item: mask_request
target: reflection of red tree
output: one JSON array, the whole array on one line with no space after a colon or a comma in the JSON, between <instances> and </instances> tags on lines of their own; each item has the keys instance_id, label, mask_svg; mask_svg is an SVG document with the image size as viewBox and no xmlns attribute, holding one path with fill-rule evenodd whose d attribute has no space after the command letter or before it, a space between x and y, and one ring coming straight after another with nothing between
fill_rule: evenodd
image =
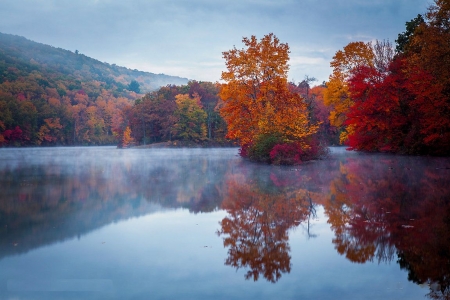
<instances>
[{"instance_id":1,"label":"reflection of red tree","mask_svg":"<svg viewBox=\"0 0 450 300\"><path fill-rule=\"evenodd\" d=\"M396 244L398 251L400 267L408 271L408 279L414 282L422 284L426 283L430 285L430 294L427 295L433 299L450 299L450 194L440 193L446 189L441 188L436 190L433 198L428 197L413 208L415 220L412 223L414 227L408 228L399 228L395 235L400 239Z\"/></svg>"},{"instance_id":2,"label":"reflection of red tree","mask_svg":"<svg viewBox=\"0 0 450 300\"><path fill-rule=\"evenodd\" d=\"M309 209L308 203L301 198L297 197L295 193L291 194L283 193L272 193L264 191L254 182L246 180L243 175L231 175L227 182L227 191L222 206L230 214L221 221L221 230L217 233L224 236L224 247L229 247L228 254L225 264L238 268L246 267L250 269L245 276L246 279L253 278L256 282L261 274L270 282L275 282L280 279L282 273L289 273L291 268L287 230L298 225L306 219Z\"/></svg>"},{"instance_id":3,"label":"reflection of red tree","mask_svg":"<svg viewBox=\"0 0 450 300\"><path fill-rule=\"evenodd\" d=\"M331 183L331 197L325 208L332 230L336 233L333 242L338 252L353 262L363 263L377 258L379 262L392 260L396 250L401 268L409 272L408 279L419 284L428 283L431 291L428 296L434 299L450 299L450 195L448 175L435 167L417 164L403 164L400 159L380 161L376 156L364 162L350 159L341 166L341 175ZM412 171L410 166L415 166Z\"/></svg>"}]
</instances>

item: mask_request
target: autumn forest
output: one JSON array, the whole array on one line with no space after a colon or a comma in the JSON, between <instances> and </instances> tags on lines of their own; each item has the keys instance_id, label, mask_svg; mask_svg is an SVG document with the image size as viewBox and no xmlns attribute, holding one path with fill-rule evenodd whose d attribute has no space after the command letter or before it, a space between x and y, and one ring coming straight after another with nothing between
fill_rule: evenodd
<instances>
[{"instance_id":1,"label":"autumn forest","mask_svg":"<svg viewBox=\"0 0 450 300\"><path fill-rule=\"evenodd\" d=\"M388 40L370 42L354 41L336 52L330 64L332 71L328 81L315 86L316 80L308 75L299 83L289 82L287 78L289 67L289 46L271 33L259 39L254 36L242 39L245 49L234 48L223 53L227 70L222 73L221 82L206 82L141 72L99 62L84 55L32 42L20 37L0 33L0 147L35 146L116 145L123 147L169 142L173 145L220 146L239 145L241 155L256 161L277 164L294 164L319 157L325 153L327 146L342 144L353 150L428 155L450 155L450 2L443 0L436 0L426 13L406 22L405 32L399 33L394 45Z\"/></svg>"}]
</instances>

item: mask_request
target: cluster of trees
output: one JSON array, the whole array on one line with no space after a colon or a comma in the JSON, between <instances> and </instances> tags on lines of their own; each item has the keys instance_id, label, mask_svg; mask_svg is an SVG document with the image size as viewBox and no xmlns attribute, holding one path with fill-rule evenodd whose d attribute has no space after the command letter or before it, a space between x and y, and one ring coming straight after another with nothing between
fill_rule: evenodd
<instances>
[{"instance_id":1,"label":"cluster of trees","mask_svg":"<svg viewBox=\"0 0 450 300\"><path fill-rule=\"evenodd\" d=\"M333 70L325 94L325 102L332 107L330 118L331 124L339 128L341 141L349 145L350 149L368 151L381 151L411 154L450 155L450 8L450 3L445 0L438 0L430 7L424 18L420 15L406 24L406 31L398 35L396 51L387 41L373 43L353 42L336 53L331 64Z\"/></svg>"},{"instance_id":2,"label":"cluster of trees","mask_svg":"<svg viewBox=\"0 0 450 300\"><path fill-rule=\"evenodd\" d=\"M37 70L30 73L23 69L8 67L7 75L15 74L18 79L13 81L5 80L5 72L0 75L0 146L71 145L96 145L115 144L117 136L121 133L125 124L123 115L127 107L131 107L131 101L139 97L136 93L127 91L118 94L111 90L102 87L102 83L97 81L83 82L66 78L55 78Z\"/></svg>"},{"instance_id":3,"label":"cluster of trees","mask_svg":"<svg viewBox=\"0 0 450 300\"><path fill-rule=\"evenodd\" d=\"M283 126L287 126L292 118L288 118L290 110L301 111L304 119L298 121L308 123L307 119L317 123L315 127L316 133L315 137L324 145L328 142L336 141L337 130L330 123L328 119L329 108L324 105L323 97L325 85L310 88L311 78L307 78L298 84L283 82L287 90L301 105L289 103L283 103L284 98L279 98L279 107L285 107L277 116L280 123L277 128L266 118L265 132L254 132L248 123L250 119L236 115L239 105L231 106L231 102L245 101L247 94L224 96L229 86L210 82L189 81L187 85L168 85L146 95L142 98L135 101L135 104L124 113L127 132L127 138L124 130L118 134L123 137L119 142L119 147L125 147L132 143L142 145L171 141L175 143L180 140L182 145L234 145L235 141L246 141L242 149L247 149L249 145L248 141L249 133L254 134L258 138L269 140L273 137L282 144L282 137L292 137L293 128L302 132L301 126L296 123L289 125L291 132L282 136ZM254 124L263 122L261 116L252 116ZM275 157L274 162L285 163L286 160L279 155L280 159ZM235 123L230 122L230 116L227 112L236 116ZM236 127L240 128L240 135L236 135ZM258 161L268 161L258 156ZM308 144L304 146L308 149L313 149ZM262 107L259 112L265 112ZM294 137L292 141L297 141Z\"/></svg>"},{"instance_id":4,"label":"cluster of trees","mask_svg":"<svg viewBox=\"0 0 450 300\"><path fill-rule=\"evenodd\" d=\"M300 92L302 85L298 86L288 82L287 78L289 54L289 48L287 44L281 43L278 38L271 33L263 37L259 42L255 36L241 40L247 48L241 49L234 48L222 53L226 63L227 71L222 73L222 80L226 82L221 85L220 94L223 104L220 111L228 126L228 138L238 140L241 147L241 155L255 161L279 164L297 164L304 160L315 158L323 152L325 145L318 137L320 121L314 122L315 106L305 98L301 96ZM309 83L307 78L304 82L306 86L307 94L309 94Z\"/></svg>"},{"instance_id":5,"label":"cluster of trees","mask_svg":"<svg viewBox=\"0 0 450 300\"><path fill-rule=\"evenodd\" d=\"M226 144L225 136L227 132L227 128L225 123L218 111L220 104L220 100L218 94L218 86L210 82L203 82L191 81L186 85L177 86L175 85L170 85L163 87L156 91L146 94L142 99L138 99L127 114L129 125L135 142L139 144L143 144L177 140L193 142L197 144L205 143Z\"/></svg>"}]
</instances>

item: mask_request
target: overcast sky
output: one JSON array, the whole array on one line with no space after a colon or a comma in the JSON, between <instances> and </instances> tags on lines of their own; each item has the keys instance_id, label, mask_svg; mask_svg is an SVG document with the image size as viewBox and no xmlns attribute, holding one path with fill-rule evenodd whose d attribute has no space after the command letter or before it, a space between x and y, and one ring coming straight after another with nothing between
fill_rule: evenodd
<instances>
[{"instance_id":1,"label":"overcast sky","mask_svg":"<svg viewBox=\"0 0 450 300\"><path fill-rule=\"evenodd\" d=\"M218 81L225 66L221 53L234 47L242 48L242 37L254 35L259 38L272 31L283 43L288 43L291 50L289 79L299 83L306 75L318 78L317 84L327 79L331 71L329 63L336 51L353 41L369 41L377 39L389 39L393 44L399 33L405 30L405 22L425 12L433 0L226 0L28 0L0 0L0 32L19 35L34 41L73 51L77 50L81 53L101 61L144 71L174 75L202 81Z\"/></svg>"}]
</instances>

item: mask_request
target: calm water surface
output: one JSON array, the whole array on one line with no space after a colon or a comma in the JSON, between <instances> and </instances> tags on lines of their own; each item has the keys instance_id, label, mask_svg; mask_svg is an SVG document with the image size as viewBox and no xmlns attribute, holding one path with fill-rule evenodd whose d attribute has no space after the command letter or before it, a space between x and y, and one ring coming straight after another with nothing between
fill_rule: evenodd
<instances>
[{"instance_id":1,"label":"calm water surface","mask_svg":"<svg viewBox=\"0 0 450 300\"><path fill-rule=\"evenodd\" d=\"M237 149L116 149L112 147L0 149L0 299L320 299L450 299L450 159L355 153L332 147L329 158L293 167L277 167L248 163L237 156Z\"/></svg>"}]
</instances>

